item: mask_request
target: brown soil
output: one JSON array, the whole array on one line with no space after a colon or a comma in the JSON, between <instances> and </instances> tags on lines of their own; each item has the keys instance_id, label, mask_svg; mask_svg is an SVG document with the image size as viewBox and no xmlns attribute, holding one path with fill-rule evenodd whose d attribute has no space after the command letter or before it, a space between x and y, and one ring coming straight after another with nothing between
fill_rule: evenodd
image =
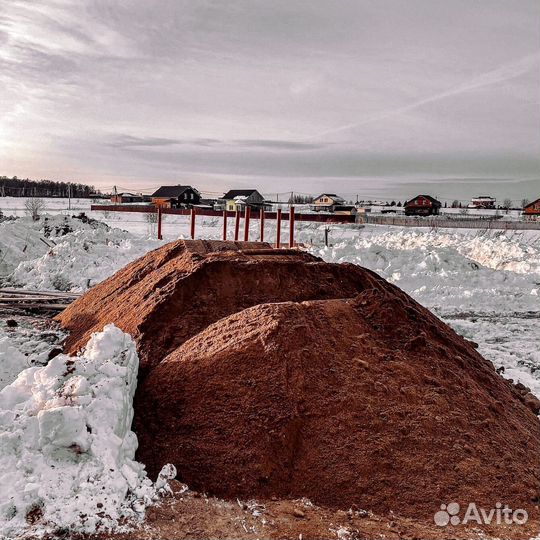
<instances>
[{"instance_id":1,"label":"brown soil","mask_svg":"<svg viewBox=\"0 0 540 540\"><path fill-rule=\"evenodd\" d=\"M272 250L270 245L251 242L189 241L180 240L153 251L127 266L112 277L93 288L63 311L56 319L71 333L65 345L66 352L73 353L81 349L89 339L92 332L101 331L104 325L111 322L132 335L138 344L142 378L169 353L212 323L226 316L256 304L291 300L295 301L352 297L361 291L378 285L382 280L371 272L351 264L328 264L306 253L292 250Z\"/></svg>"},{"instance_id":2,"label":"brown soil","mask_svg":"<svg viewBox=\"0 0 540 540\"><path fill-rule=\"evenodd\" d=\"M471 501L490 509L498 501L535 515L538 491L539 428L535 415L518 399L512 385L501 378L471 345L396 288L391 287L385 292L367 290L352 301L339 300L257 305L220 321L185 343L154 369L140 389L135 427L140 443L139 457L154 474L166 461L176 464L181 479L191 486L222 496L307 497L318 503L342 508L354 504L381 514L391 510L406 516L431 520L440 504L454 501L465 505Z\"/></svg>"},{"instance_id":3,"label":"brown soil","mask_svg":"<svg viewBox=\"0 0 540 540\"><path fill-rule=\"evenodd\" d=\"M179 493L179 483L173 483L174 497L165 499L158 505L148 508L144 525L125 533L96 535L83 540L141 540L160 539L175 540L194 539L207 540L243 539L284 539L297 540L301 538L312 540L321 539L350 540L393 539L422 539L485 540L486 536L470 527L438 527L433 524L420 524L413 520L393 515L380 516L355 508L340 510L321 507L304 500L229 501L203 495L196 492ZM486 528L485 533L507 539L515 537L511 527ZM526 538L536 535L537 531L531 525L522 531L522 536L515 538ZM73 540L79 537L70 536Z\"/></svg>"},{"instance_id":4,"label":"brown soil","mask_svg":"<svg viewBox=\"0 0 540 540\"><path fill-rule=\"evenodd\" d=\"M331 265L304 253L252 251L261 245L180 241L163 247L130 265L74 303L58 319L72 332L67 346L72 352L82 346L90 334L111 321L136 337L146 376L137 390L134 426L140 441L139 457L153 476L166 461L176 464L180 478L193 488L227 498L308 498L329 508L346 509L353 505L385 516L391 511L429 526L442 503L459 502L464 509L470 501L489 510L498 502L529 511L529 528L538 524L540 434L529 393L502 379L474 347L404 293L368 270L352 265ZM504 537L526 538L523 527L515 526L514 532L504 531Z\"/></svg>"}]
</instances>

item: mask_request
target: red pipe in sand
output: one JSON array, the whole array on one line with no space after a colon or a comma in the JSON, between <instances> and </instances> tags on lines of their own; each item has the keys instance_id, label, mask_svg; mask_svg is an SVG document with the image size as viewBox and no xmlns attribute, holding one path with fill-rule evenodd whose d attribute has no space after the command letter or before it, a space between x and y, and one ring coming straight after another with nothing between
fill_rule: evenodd
<instances>
[{"instance_id":1,"label":"red pipe in sand","mask_svg":"<svg viewBox=\"0 0 540 540\"><path fill-rule=\"evenodd\" d=\"M289 248L293 248L294 246L294 238L295 216L295 210L294 206L290 206L289 217Z\"/></svg>"},{"instance_id":2,"label":"red pipe in sand","mask_svg":"<svg viewBox=\"0 0 540 540\"><path fill-rule=\"evenodd\" d=\"M237 209L235 213L235 227L234 240L237 241L238 241L239 236L240 218L240 213L238 209Z\"/></svg>"},{"instance_id":3,"label":"red pipe in sand","mask_svg":"<svg viewBox=\"0 0 540 540\"><path fill-rule=\"evenodd\" d=\"M276 237L276 248L280 248L281 228L282 211L280 207L277 211L276 220L277 224Z\"/></svg>"},{"instance_id":4,"label":"red pipe in sand","mask_svg":"<svg viewBox=\"0 0 540 540\"><path fill-rule=\"evenodd\" d=\"M162 211L161 206L157 206L157 234L158 240L162 240Z\"/></svg>"},{"instance_id":5,"label":"red pipe in sand","mask_svg":"<svg viewBox=\"0 0 540 540\"><path fill-rule=\"evenodd\" d=\"M194 239L195 237L195 225L196 211L193 207L191 210L191 239Z\"/></svg>"},{"instance_id":6,"label":"red pipe in sand","mask_svg":"<svg viewBox=\"0 0 540 540\"><path fill-rule=\"evenodd\" d=\"M246 243L249 239L249 226L250 220L251 208L247 205L245 210L244 227L244 240Z\"/></svg>"}]
</instances>

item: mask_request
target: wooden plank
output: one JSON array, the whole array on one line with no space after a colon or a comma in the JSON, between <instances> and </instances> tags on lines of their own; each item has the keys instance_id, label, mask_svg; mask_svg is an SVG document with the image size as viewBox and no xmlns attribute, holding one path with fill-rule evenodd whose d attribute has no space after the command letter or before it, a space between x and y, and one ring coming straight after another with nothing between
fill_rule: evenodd
<instances>
[{"instance_id":1,"label":"wooden plank","mask_svg":"<svg viewBox=\"0 0 540 540\"><path fill-rule=\"evenodd\" d=\"M68 300L63 297L54 297L46 296L48 297L28 296L17 297L15 296L4 296L0 294L0 302L6 302L10 303L23 302L21 303L30 302L49 302L52 300ZM66 302L66 305L70 303Z\"/></svg>"},{"instance_id":2,"label":"wooden plank","mask_svg":"<svg viewBox=\"0 0 540 540\"><path fill-rule=\"evenodd\" d=\"M0 301L0 308L17 309L30 309L53 310L64 310L70 304L39 304L41 303L33 304L5 304Z\"/></svg>"},{"instance_id":3,"label":"wooden plank","mask_svg":"<svg viewBox=\"0 0 540 540\"><path fill-rule=\"evenodd\" d=\"M44 290L46 291L33 290L10 288L0 288L0 294L4 293L8 294L25 295L38 295L42 296L55 297L76 298L82 295L80 293L71 293L59 291L52 291Z\"/></svg>"}]
</instances>

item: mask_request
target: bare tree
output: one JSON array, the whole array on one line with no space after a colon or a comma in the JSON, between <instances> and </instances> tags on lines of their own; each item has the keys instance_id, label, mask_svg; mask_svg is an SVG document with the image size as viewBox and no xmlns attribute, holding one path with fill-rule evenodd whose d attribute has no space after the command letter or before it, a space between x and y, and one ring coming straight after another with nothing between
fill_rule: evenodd
<instances>
[{"instance_id":1,"label":"bare tree","mask_svg":"<svg viewBox=\"0 0 540 540\"><path fill-rule=\"evenodd\" d=\"M521 208L523 208L529 204L530 200L526 198L525 198L521 200Z\"/></svg>"},{"instance_id":2,"label":"bare tree","mask_svg":"<svg viewBox=\"0 0 540 540\"><path fill-rule=\"evenodd\" d=\"M512 205L512 200L508 198L504 199L502 206L506 211L507 214Z\"/></svg>"},{"instance_id":3,"label":"bare tree","mask_svg":"<svg viewBox=\"0 0 540 540\"><path fill-rule=\"evenodd\" d=\"M41 212L45 209L45 205L44 200L40 198L35 198L33 197L25 200L25 207L27 215L31 216L34 221L39 221Z\"/></svg>"}]
</instances>

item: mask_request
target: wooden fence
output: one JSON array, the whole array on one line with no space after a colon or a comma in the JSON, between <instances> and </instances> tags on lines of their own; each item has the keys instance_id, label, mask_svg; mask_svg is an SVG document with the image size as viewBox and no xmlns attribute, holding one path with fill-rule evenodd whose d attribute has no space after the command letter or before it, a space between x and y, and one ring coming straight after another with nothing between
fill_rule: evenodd
<instances>
[{"instance_id":1,"label":"wooden fence","mask_svg":"<svg viewBox=\"0 0 540 540\"><path fill-rule=\"evenodd\" d=\"M465 228L478 229L501 230L540 230L540 222L524 221L509 221L485 219L451 219L440 216L436 217L419 218L407 217L373 216L367 213L362 222L369 224L384 225L391 225L409 227L450 228Z\"/></svg>"},{"instance_id":2,"label":"wooden fence","mask_svg":"<svg viewBox=\"0 0 540 540\"><path fill-rule=\"evenodd\" d=\"M322 214L310 213L294 213L295 221L302 221L326 223L356 223L356 216L352 215ZM156 207L151 205L91 205L91 211L114 212L156 213ZM224 212L222 211L204 208L196 208L196 216L203 216L223 217ZM190 209L162 208L162 214L184 215L188 216L192 213ZM277 220L277 212L272 212L264 211L264 219ZM260 219L260 211L252 210L251 215L251 219ZM289 221L289 212L282 212L281 215L282 220ZM233 211L226 211L227 217L233 217L237 214Z\"/></svg>"}]
</instances>

